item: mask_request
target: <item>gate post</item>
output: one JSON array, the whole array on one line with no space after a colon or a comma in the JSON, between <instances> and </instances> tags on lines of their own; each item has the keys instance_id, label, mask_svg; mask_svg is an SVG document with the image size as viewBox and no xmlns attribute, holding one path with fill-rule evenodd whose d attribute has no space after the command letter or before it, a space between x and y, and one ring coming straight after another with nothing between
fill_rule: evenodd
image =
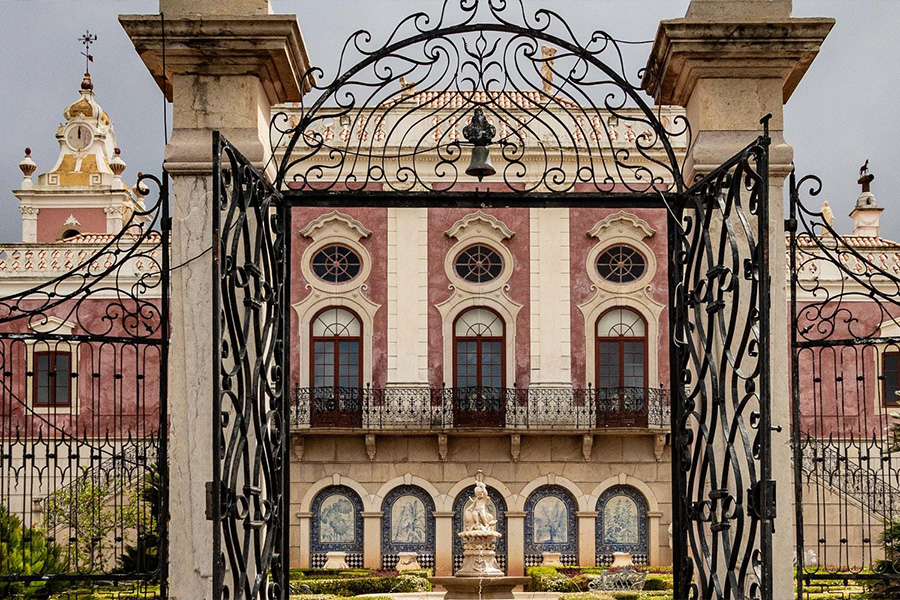
<instances>
[{"instance_id":1,"label":"gate post","mask_svg":"<svg viewBox=\"0 0 900 600\"><path fill-rule=\"evenodd\" d=\"M791 0L691 0L685 18L660 22L644 83L658 103L685 106L695 141L685 161L685 181L692 182L696 175L706 175L761 134L760 118L770 112L770 122L768 258L771 335L768 351L771 388L771 422L773 427L771 453L772 479L776 481L776 517L771 549L762 548L772 556L772 587L762 597L787 597L785 591L793 589L792 558L794 554L792 453L790 443L790 403L789 350L785 263L785 242L783 218L784 182L791 170L793 150L783 137L783 107L811 64L835 20L826 18L791 18Z\"/></svg>"},{"instance_id":2,"label":"gate post","mask_svg":"<svg viewBox=\"0 0 900 600\"><path fill-rule=\"evenodd\" d=\"M206 483L212 481L213 420L212 259L212 130L221 130L257 167L262 167L269 157L269 114L272 103L301 100L300 76L308 67L308 60L295 15L269 15L268 0L160 0L161 15L120 15L120 20L142 59L173 106L173 129L165 154L165 167L171 176L172 240L171 348L169 353L170 597L182 600L212 598L212 524L207 519Z\"/></svg>"}]
</instances>

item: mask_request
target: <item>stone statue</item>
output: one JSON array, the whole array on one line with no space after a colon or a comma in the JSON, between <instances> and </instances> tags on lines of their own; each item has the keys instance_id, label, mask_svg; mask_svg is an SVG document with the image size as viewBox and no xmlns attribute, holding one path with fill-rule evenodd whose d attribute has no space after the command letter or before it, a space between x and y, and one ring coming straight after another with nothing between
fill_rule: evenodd
<instances>
[{"instance_id":1,"label":"stone statue","mask_svg":"<svg viewBox=\"0 0 900 600\"><path fill-rule=\"evenodd\" d=\"M553 70L554 58L558 50L549 46L544 45L541 47L542 57L544 61L541 67L541 74L543 81L543 91L547 94L552 94Z\"/></svg>"},{"instance_id":2,"label":"stone statue","mask_svg":"<svg viewBox=\"0 0 900 600\"><path fill-rule=\"evenodd\" d=\"M829 205L827 201L825 201L822 207L822 214L823 220L828 227L828 228L833 229L834 217L833 211Z\"/></svg>"},{"instance_id":3,"label":"stone statue","mask_svg":"<svg viewBox=\"0 0 900 600\"><path fill-rule=\"evenodd\" d=\"M493 531L496 524L496 520L489 509L489 504L493 504L488 496L486 487L483 482L476 482L474 490L474 495L470 497L464 508L464 531L468 532L473 531Z\"/></svg>"}]
</instances>

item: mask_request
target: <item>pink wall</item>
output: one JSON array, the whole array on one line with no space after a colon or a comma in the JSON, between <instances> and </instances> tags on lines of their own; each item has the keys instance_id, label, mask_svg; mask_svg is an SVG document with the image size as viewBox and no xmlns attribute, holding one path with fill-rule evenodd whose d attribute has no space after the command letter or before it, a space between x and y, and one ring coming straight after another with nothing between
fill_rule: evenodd
<instances>
[{"instance_id":1,"label":"pink wall","mask_svg":"<svg viewBox=\"0 0 900 600\"><path fill-rule=\"evenodd\" d=\"M80 222L80 230L85 233L106 233L107 229L106 216L102 208L41 208L37 219L37 242L52 242L57 241L62 230L67 227L64 222L72 215Z\"/></svg>"}]
</instances>

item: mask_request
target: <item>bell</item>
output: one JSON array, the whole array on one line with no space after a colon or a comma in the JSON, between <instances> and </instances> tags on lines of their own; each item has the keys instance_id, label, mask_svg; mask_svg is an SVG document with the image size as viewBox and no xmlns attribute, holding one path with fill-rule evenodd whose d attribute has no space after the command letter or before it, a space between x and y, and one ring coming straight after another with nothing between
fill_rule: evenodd
<instances>
[{"instance_id":1,"label":"bell","mask_svg":"<svg viewBox=\"0 0 900 600\"><path fill-rule=\"evenodd\" d=\"M493 175L497 172L490 161L490 152L488 147L477 145L473 147L470 163L465 172L468 176L476 176L480 183L484 177Z\"/></svg>"}]
</instances>

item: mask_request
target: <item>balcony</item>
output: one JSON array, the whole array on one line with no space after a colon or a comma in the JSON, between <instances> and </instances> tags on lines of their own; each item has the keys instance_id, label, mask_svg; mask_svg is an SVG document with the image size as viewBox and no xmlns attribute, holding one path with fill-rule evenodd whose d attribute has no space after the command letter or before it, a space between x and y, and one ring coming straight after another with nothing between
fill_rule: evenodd
<instances>
[{"instance_id":1,"label":"balcony","mask_svg":"<svg viewBox=\"0 0 900 600\"><path fill-rule=\"evenodd\" d=\"M617 428L639 428L668 429L670 416L669 390L652 388L534 388L426 388L422 387L362 388L322 388L296 388L292 399L291 422L294 429L340 428L382 430L523 429L548 429L591 430Z\"/></svg>"}]
</instances>

